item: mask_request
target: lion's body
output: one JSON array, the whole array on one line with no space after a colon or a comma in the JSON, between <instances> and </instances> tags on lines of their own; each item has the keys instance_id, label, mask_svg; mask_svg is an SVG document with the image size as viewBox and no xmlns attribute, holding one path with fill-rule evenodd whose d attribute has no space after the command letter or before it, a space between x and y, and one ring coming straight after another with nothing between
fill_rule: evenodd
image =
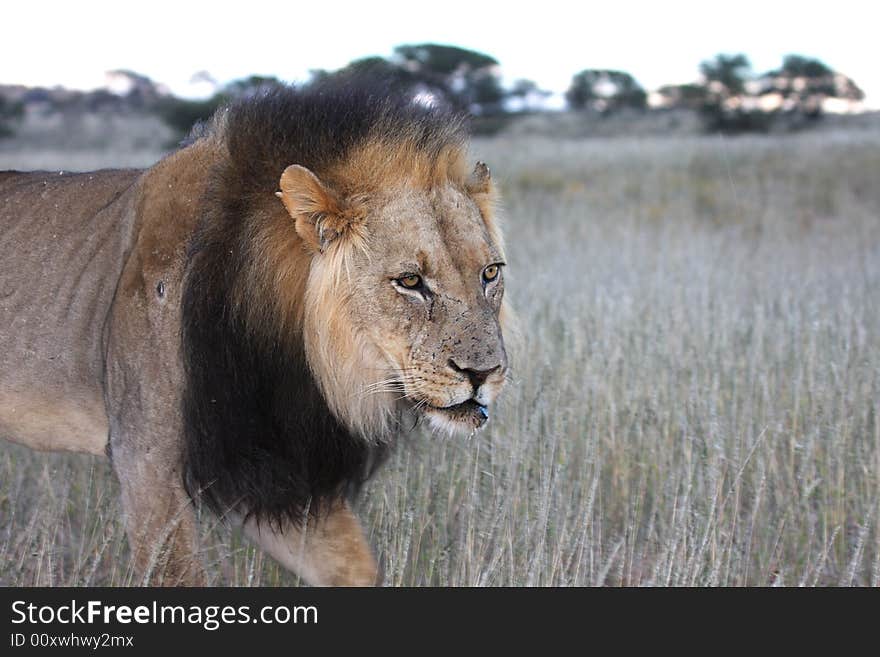
<instances>
[{"instance_id":1,"label":"lion's body","mask_svg":"<svg viewBox=\"0 0 880 657\"><path fill-rule=\"evenodd\" d=\"M486 173L466 185L460 167L460 133L409 107L364 109L365 94L336 97L352 107L316 112L327 96L286 92L234 109L202 137L146 171L103 171L86 174L0 173L0 436L42 450L63 449L109 455L118 476L136 567L155 583L203 582L190 499L203 500L216 511L243 522L245 531L283 564L315 583L371 583L376 565L345 499L373 471L391 442L400 391L447 424L480 425L503 380L506 363L498 325L502 289L493 282L474 287L470 277L500 255L497 232L488 215ZM385 275L413 259L437 291L411 294ZM361 107L363 125L352 125L353 108ZM389 388L388 373L394 369L399 381Z\"/></svg>"},{"instance_id":2,"label":"lion's body","mask_svg":"<svg viewBox=\"0 0 880 657\"><path fill-rule=\"evenodd\" d=\"M110 343L123 341L126 358L135 358L149 368L147 377L159 391L163 381L182 381L182 362L174 352L180 327L179 303L170 302L175 292L179 300L186 242L196 224L198 203L214 149L198 143L149 170L107 170L88 173L7 172L0 179L0 251L5 255L0 262L0 435L37 449L81 451L104 455L108 444L112 400L104 396L115 364L107 359ZM168 302L157 298L156 287L162 281ZM168 368L161 373L152 371L161 362ZM150 335L160 344L149 345Z\"/></svg>"},{"instance_id":3,"label":"lion's body","mask_svg":"<svg viewBox=\"0 0 880 657\"><path fill-rule=\"evenodd\" d=\"M184 377L179 345L181 291L187 241L198 219L198 206L214 150L207 144L195 144L146 171L99 171L86 174L16 173L0 177L0 221L3 258L0 263L3 298L0 302L0 436L39 450L68 450L104 455L110 452L119 478L138 568L157 582L201 582L197 567L185 558L158 572L159 550L151 539L195 546L194 530L178 520L188 503L177 482L182 471L180 402ZM161 299L156 290L161 281L165 294Z\"/></svg>"},{"instance_id":4,"label":"lion's body","mask_svg":"<svg viewBox=\"0 0 880 657\"><path fill-rule=\"evenodd\" d=\"M126 253L131 249L134 230L133 200L138 172L116 171L93 174L11 173L0 176L0 195L4 199L0 219L0 340L0 434L38 449L68 449L103 454L110 428L104 406L102 335Z\"/></svg>"}]
</instances>

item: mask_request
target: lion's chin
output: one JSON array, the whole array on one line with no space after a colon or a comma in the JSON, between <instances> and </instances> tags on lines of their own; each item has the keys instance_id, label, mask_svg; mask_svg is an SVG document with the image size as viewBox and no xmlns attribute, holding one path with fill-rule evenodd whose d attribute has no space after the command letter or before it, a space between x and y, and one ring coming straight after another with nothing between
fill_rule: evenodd
<instances>
[{"instance_id":1,"label":"lion's chin","mask_svg":"<svg viewBox=\"0 0 880 657\"><path fill-rule=\"evenodd\" d=\"M437 432L451 435L458 434L471 434L485 426L489 419L489 413L487 407L472 399L461 403L446 407L439 407L428 405L423 407L422 412L429 422L431 427Z\"/></svg>"}]
</instances>

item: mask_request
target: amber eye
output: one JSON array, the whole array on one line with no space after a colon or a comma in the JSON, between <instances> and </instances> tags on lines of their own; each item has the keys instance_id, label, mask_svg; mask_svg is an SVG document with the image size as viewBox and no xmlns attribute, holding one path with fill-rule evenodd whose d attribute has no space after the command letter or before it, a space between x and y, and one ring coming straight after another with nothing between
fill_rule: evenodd
<instances>
[{"instance_id":1,"label":"amber eye","mask_svg":"<svg viewBox=\"0 0 880 657\"><path fill-rule=\"evenodd\" d=\"M499 265L494 264L486 267L483 271L482 275L485 283L490 283L496 279L500 273L500 269Z\"/></svg>"},{"instance_id":2,"label":"amber eye","mask_svg":"<svg viewBox=\"0 0 880 657\"><path fill-rule=\"evenodd\" d=\"M397 279L397 282L403 287L409 289L419 289L422 285L422 279L420 275L410 274Z\"/></svg>"}]
</instances>

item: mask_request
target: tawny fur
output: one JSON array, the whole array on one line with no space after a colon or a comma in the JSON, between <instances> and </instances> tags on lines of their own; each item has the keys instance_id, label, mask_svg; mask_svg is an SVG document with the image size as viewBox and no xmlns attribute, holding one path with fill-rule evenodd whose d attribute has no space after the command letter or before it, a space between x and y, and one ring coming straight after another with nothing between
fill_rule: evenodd
<instances>
[{"instance_id":1,"label":"tawny fur","mask_svg":"<svg viewBox=\"0 0 880 657\"><path fill-rule=\"evenodd\" d=\"M184 484L182 395L187 382L181 349L181 301L186 280L190 243L211 202L213 173L230 157L222 115L203 137L144 172L97 172L73 178L48 173L0 175L0 436L35 448L109 453L119 481L134 562L143 581L162 584L198 584L206 581L198 559L196 518ZM247 263L230 292L229 312L240 312L255 340L301 342L312 373L332 414L361 440L385 442L397 431L401 409L423 413L437 425L468 429L445 415L444 408L470 400L488 407L506 379L507 359L502 337L503 279L487 285L479 276L486 266L504 261L500 230L493 216L494 192L484 164L467 173L465 148L454 125L442 147L427 153L413 134L390 135L390 127L378 125L370 137L324 171L312 171L292 161L277 170L275 184L248 199ZM322 515L302 522L263 523L237 508L249 535L283 563L317 584L366 584L375 581L375 562L347 502L333 498ZM399 288L394 278L416 268L433 293L421 299ZM487 372L477 386L468 372Z\"/></svg>"}]
</instances>

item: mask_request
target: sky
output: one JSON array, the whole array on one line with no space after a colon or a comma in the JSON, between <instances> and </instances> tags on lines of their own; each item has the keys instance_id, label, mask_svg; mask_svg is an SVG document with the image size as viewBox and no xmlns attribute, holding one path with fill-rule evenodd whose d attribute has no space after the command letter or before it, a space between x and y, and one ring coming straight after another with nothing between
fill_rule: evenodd
<instances>
[{"instance_id":1,"label":"sky","mask_svg":"<svg viewBox=\"0 0 880 657\"><path fill-rule=\"evenodd\" d=\"M390 56L395 45L426 42L445 43L484 52L498 59L505 82L527 77L546 90L563 93L575 73L586 68L611 68L630 72L648 91L666 83L682 83L697 80L699 63L719 53L746 53L757 73L779 67L785 54L795 53L819 58L834 69L850 76L865 90L867 107L880 110L880 40L876 37L880 3L837 0L832 3L753 0L701 2L689 0L584 2L547 0L529 3L497 2L490 0L438 0L428 3L370 0L354 3L249 0L232 4L155 0L151 2L52 1L7 3L2 10L4 27L0 45L0 83L89 89L103 86L105 70L128 69L148 76L179 94L190 94L192 74L205 70L221 83L253 74L270 75L292 82L307 79L309 69L338 69L354 59L371 55Z\"/></svg>"}]
</instances>

